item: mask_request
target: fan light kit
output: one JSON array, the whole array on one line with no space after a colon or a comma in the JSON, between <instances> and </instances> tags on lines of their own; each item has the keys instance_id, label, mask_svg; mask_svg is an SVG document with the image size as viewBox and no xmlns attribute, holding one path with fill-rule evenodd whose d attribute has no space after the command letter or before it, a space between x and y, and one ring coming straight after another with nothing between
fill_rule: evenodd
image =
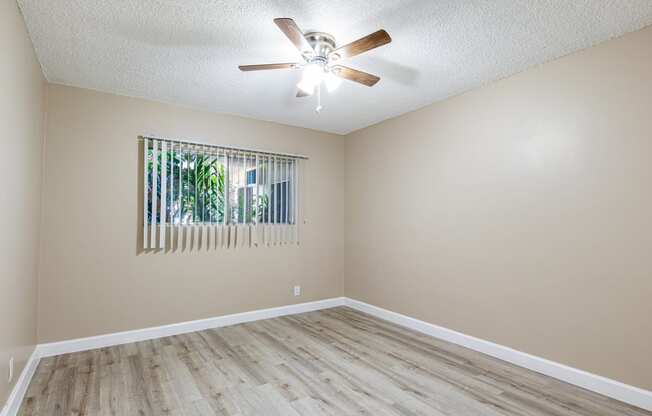
<instances>
[{"instance_id":1,"label":"fan light kit","mask_svg":"<svg viewBox=\"0 0 652 416\"><path fill-rule=\"evenodd\" d=\"M286 69L303 70L301 81L297 85L298 91L296 96L300 98L315 95L317 99L316 113L321 112L321 88L323 83L329 92L335 91L344 79L359 83L372 88L380 79L380 77L335 63L343 59L352 57L391 42L389 34L382 29L346 45L337 48L334 37L327 33L319 32L309 32L304 34L291 18L278 18L273 21L300 52L305 62L249 65L238 66L241 71L250 71L280 69Z\"/></svg>"}]
</instances>

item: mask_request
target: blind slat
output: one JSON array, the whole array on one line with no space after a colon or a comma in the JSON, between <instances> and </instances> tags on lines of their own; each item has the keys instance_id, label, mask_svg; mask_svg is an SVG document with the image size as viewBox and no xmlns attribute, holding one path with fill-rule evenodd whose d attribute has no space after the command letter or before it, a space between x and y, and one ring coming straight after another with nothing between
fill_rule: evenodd
<instances>
[{"instance_id":1,"label":"blind slat","mask_svg":"<svg viewBox=\"0 0 652 416\"><path fill-rule=\"evenodd\" d=\"M151 174L152 194L151 218L150 235L151 236L150 243L150 248L156 248L157 217L158 193L158 144L155 140L153 143L152 160L152 176Z\"/></svg>"},{"instance_id":2,"label":"blind slat","mask_svg":"<svg viewBox=\"0 0 652 416\"><path fill-rule=\"evenodd\" d=\"M285 178L283 189L284 187L284 222L287 226L288 223L289 205L289 188L290 184L289 179L289 162L286 160L284 163L284 172Z\"/></svg>"},{"instance_id":3,"label":"blind slat","mask_svg":"<svg viewBox=\"0 0 652 416\"><path fill-rule=\"evenodd\" d=\"M180 249L182 248L182 239L181 241L182 233L181 225L182 217L182 212L183 190L183 184L182 180L183 176L182 153L182 147L180 142L178 145L178 152L177 156L178 164L178 184L177 207L178 214L177 225L177 248Z\"/></svg>"},{"instance_id":4,"label":"blind slat","mask_svg":"<svg viewBox=\"0 0 652 416\"><path fill-rule=\"evenodd\" d=\"M148 214L150 207L149 194L148 189L150 188L148 170L148 162L149 146L150 140L146 139L143 142L143 155L144 153L143 162L143 248L145 249L149 248L148 231L149 231L148 220Z\"/></svg>"},{"instance_id":5,"label":"blind slat","mask_svg":"<svg viewBox=\"0 0 652 416\"><path fill-rule=\"evenodd\" d=\"M228 188L230 187L226 184L230 184L230 172L231 158L230 154L225 154L224 156L226 164L225 169L225 178L224 195L225 209L224 207L225 212L224 219L224 225L229 225L231 216L230 213L230 203L229 199L230 197Z\"/></svg>"},{"instance_id":6,"label":"blind slat","mask_svg":"<svg viewBox=\"0 0 652 416\"><path fill-rule=\"evenodd\" d=\"M299 192L298 194L300 176L299 175L299 169L301 164L299 160L294 160L295 168L295 179L294 183L295 191L295 212L294 216L295 224L295 243L298 244L300 243L300 225L301 219L299 216L300 209L299 202L300 204L299 197Z\"/></svg>"},{"instance_id":7,"label":"blind slat","mask_svg":"<svg viewBox=\"0 0 652 416\"><path fill-rule=\"evenodd\" d=\"M268 212L266 228L266 244L271 244L271 228L272 216L271 218L272 213L271 208L272 210L272 179L271 175L272 163L271 164L272 158L268 156L267 161L267 175L266 179L268 191L267 198L267 204Z\"/></svg>"},{"instance_id":8,"label":"blind slat","mask_svg":"<svg viewBox=\"0 0 652 416\"><path fill-rule=\"evenodd\" d=\"M174 142L169 143L170 161L170 176L168 180L170 184L169 206L170 224L170 242L171 248L174 248L175 226L174 228L175 220L175 209L174 211L175 203L175 180L174 182L175 174L175 151Z\"/></svg>"},{"instance_id":9,"label":"blind slat","mask_svg":"<svg viewBox=\"0 0 652 416\"><path fill-rule=\"evenodd\" d=\"M160 248L165 248L166 244L166 231L167 209L167 170L168 172L167 163L167 143L162 141L161 146L161 186L160 218L159 243Z\"/></svg>"}]
</instances>

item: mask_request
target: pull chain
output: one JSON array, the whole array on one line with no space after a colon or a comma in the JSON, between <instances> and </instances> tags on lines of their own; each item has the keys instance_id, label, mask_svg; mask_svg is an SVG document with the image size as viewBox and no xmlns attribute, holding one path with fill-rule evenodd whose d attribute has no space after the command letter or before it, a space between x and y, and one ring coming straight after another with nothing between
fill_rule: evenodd
<instances>
[{"instance_id":1,"label":"pull chain","mask_svg":"<svg viewBox=\"0 0 652 416\"><path fill-rule=\"evenodd\" d=\"M317 106L315 110L316 113L319 114L323 108L321 104L321 83L317 85Z\"/></svg>"}]
</instances>

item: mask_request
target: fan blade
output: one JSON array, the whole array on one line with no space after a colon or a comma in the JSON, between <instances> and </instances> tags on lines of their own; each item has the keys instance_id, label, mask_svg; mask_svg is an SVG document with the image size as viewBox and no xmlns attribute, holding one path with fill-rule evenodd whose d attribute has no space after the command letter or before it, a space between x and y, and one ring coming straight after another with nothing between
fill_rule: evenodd
<instances>
[{"instance_id":1,"label":"fan blade","mask_svg":"<svg viewBox=\"0 0 652 416\"><path fill-rule=\"evenodd\" d=\"M365 85L369 87L373 86L381 79L374 75L364 72L347 67L338 65L331 68L331 72L335 75L344 79L356 82Z\"/></svg>"},{"instance_id":2,"label":"fan blade","mask_svg":"<svg viewBox=\"0 0 652 416\"><path fill-rule=\"evenodd\" d=\"M273 21L299 51L304 56L311 56L314 54L314 50L292 18L277 18Z\"/></svg>"},{"instance_id":3,"label":"fan blade","mask_svg":"<svg viewBox=\"0 0 652 416\"><path fill-rule=\"evenodd\" d=\"M256 71L261 70L284 69L294 69L300 65L297 63L276 63L272 64L267 64L245 65L240 65L238 68L242 71Z\"/></svg>"},{"instance_id":4,"label":"fan blade","mask_svg":"<svg viewBox=\"0 0 652 416\"><path fill-rule=\"evenodd\" d=\"M352 57L381 46L390 43L392 39L385 30L381 29L373 33L341 47L333 51L329 54L329 58L334 60Z\"/></svg>"},{"instance_id":5,"label":"fan blade","mask_svg":"<svg viewBox=\"0 0 652 416\"><path fill-rule=\"evenodd\" d=\"M302 98L307 97L313 95L307 93L301 89L298 89L296 95L297 98Z\"/></svg>"}]
</instances>

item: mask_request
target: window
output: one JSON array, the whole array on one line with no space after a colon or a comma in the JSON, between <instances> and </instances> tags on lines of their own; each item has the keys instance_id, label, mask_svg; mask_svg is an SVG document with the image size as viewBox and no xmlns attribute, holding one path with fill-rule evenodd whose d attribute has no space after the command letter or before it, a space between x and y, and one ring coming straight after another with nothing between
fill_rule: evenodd
<instances>
[{"instance_id":1,"label":"window","mask_svg":"<svg viewBox=\"0 0 652 416\"><path fill-rule=\"evenodd\" d=\"M187 143L145 138L144 147L143 192L144 208L143 212L145 229L144 243L146 248L161 248L167 239L167 230L170 226L180 228L187 225L232 227L236 225L257 226L296 226L298 206L298 158L289 156L204 146ZM155 237L158 228L159 238Z\"/></svg>"}]
</instances>

